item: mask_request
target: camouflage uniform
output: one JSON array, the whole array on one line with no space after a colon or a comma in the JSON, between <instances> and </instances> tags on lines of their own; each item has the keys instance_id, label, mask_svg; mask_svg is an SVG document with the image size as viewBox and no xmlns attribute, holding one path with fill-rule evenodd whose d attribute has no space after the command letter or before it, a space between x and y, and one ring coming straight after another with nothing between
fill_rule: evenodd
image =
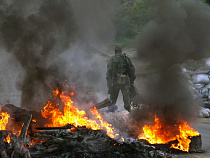
<instances>
[{"instance_id":1,"label":"camouflage uniform","mask_svg":"<svg viewBox=\"0 0 210 158\"><path fill-rule=\"evenodd\" d=\"M106 75L107 83L109 89L108 94L110 94L110 98L114 106L116 104L117 98L120 90L122 91L124 104L124 108L129 111L130 111L130 85L133 84L135 79L136 79L134 66L133 65L130 59L124 54L122 54L122 46L120 45L116 45L115 50L115 54L109 61L107 67L107 71Z\"/></svg>"}]
</instances>

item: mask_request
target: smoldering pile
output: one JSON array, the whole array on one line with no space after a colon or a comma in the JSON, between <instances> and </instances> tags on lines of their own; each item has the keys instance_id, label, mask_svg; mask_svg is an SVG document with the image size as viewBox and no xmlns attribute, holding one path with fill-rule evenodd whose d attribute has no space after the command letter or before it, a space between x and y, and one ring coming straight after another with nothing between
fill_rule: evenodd
<instances>
[{"instance_id":1,"label":"smoldering pile","mask_svg":"<svg viewBox=\"0 0 210 158\"><path fill-rule=\"evenodd\" d=\"M11 115L13 125L18 124L19 123L21 131L19 136L11 131L5 130L0 131L0 149L1 149L0 153L2 158L7 158L9 155L13 158L22 157L26 158L51 157L114 157L156 157L161 158L166 156L166 154L168 158L173 156L164 152L165 151L157 150L160 148L149 145L146 145L144 142L133 139L126 139L125 142L110 138L103 130L92 130L85 127L76 127L72 125L68 124L62 127L37 127L42 125L48 121L41 117L41 114L33 111L29 111L34 114L32 116L28 111L14 106L14 105L9 104L2 107L2 111L7 113ZM119 116L123 114L120 112L113 115ZM112 116L109 113L108 117ZM23 126L20 125L24 122ZM18 114L22 113L22 115ZM126 116L127 114L123 115Z\"/></svg>"}]
</instances>

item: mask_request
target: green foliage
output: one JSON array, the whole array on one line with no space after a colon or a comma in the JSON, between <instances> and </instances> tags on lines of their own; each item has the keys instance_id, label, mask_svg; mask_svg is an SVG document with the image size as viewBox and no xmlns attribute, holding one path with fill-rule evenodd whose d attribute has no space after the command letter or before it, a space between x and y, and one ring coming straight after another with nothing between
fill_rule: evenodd
<instances>
[{"instance_id":1,"label":"green foliage","mask_svg":"<svg viewBox=\"0 0 210 158\"><path fill-rule=\"evenodd\" d=\"M116 39L115 43L119 43L122 44L123 47L131 46L133 43L135 39L133 38L129 38L124 37Z\"/></svg>"},{"instance_id":2,"label":"green foliage","mask_svg":"<svg viewBox=\"0 0 210 158\"><path fill-rule=\"evenodd\" d=\"M118 14L118 18L116 22L117 32L116 40L119 41L130 42L135 38L137 34L139 34L141 29L151 18L151 12L150 10L145 3L145 0L136 0L135 2L127 1L123 1L120 8L119 9Z\"/></svg>"},{"instance_id":3,"label":"green foliage","mask_svg":"<svg viewBox=\"0 0 210 158\"><path fill-rule=\"evenodd\" d=\"M136 35L140 34L141 30L150 19L151 21L152 16L152 12L150 8L148 6L149 1L145 0L120 0L120 9L119 7L116 23L117 32L116 35L116 43L121 43L125 46L132 44L136 36ZM206 4L207 2L210 6L210 0L206 0Z\"/></svg>"}]
</instances>

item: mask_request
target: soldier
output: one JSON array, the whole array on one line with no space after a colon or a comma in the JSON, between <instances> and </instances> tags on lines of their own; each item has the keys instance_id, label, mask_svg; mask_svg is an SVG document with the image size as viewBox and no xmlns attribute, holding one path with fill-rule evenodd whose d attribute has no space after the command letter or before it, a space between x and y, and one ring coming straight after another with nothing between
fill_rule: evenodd
<instances>
[{"instance_id":1,"label":"soldier","mask_svg":"<svg viewBox=\"0 0 210 158\"><path fill-rule=\"evenodd\" d=\"M136 78L135 73L135 69L131 61L126 55L127 54L122 54L122 46L119 44L115 46L115 54L109 61L107 67L106 80L107 78L107 87L109 88L108 93L109 95L110 93L110 99L112 102L112 107L111 105L107 111L107 112L117 110L117 106L115 105L117 100L117 99L120 89L122 92L124 104L124 108L129 111L130 111L130 105L131 101L130 96L130 89L132 84L133 86L134 81Z\"/></svg>"}]
</instances>

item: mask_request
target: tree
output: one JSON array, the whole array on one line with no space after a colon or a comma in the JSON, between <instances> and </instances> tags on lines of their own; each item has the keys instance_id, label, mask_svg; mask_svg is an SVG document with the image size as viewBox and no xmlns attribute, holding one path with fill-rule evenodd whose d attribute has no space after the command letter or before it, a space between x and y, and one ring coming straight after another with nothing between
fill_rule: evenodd
<instances>
[{"instance_id":1,"label":"tree","mask_svg":"<svg viewBox=\"0 0 210 158\"><path fill-rule=\"evenodd\" d=\"M128 39L134 39L136 35L140 33L141 28L151 19L151 13L150 8L146 5L144 0L138 0L134 1L129 0L125 0L120 2L122 2L122 3L119 9L118 14L118 20L116 21L117 31L117 39L127 38Z\"/></svg>"}]
</instances>

